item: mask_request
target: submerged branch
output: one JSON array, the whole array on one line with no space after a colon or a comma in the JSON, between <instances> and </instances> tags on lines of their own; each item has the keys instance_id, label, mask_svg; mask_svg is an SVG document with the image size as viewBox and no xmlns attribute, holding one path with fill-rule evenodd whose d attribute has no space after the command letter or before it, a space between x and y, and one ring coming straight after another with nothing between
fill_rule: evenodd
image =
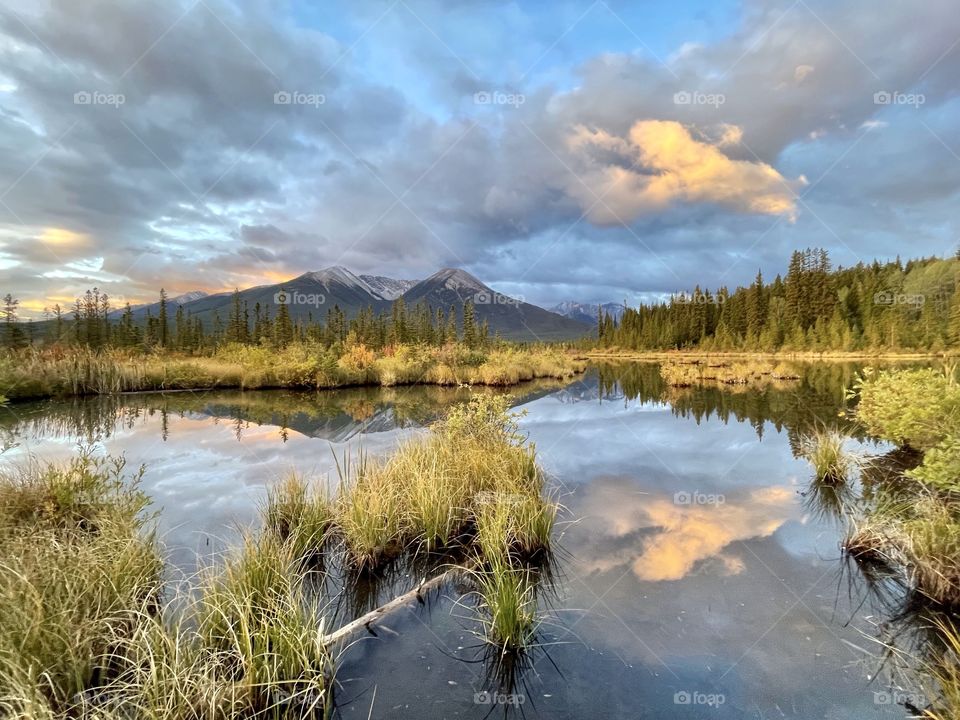
<instances>
[{"instance_id":1,"label":"submerged branch","mask_svg":"<svg viewBox=\"0 0 960 720\"><path fill-rule=\"evenodd\" d=\"M335 631L322 637L320 642L325 646L330 646L340 642L362 629L366 629L369 633L374 634L373 625L394 611L408 605L414 601L424 605L426 595L442 586L446 582L453 579L459 572L465 572L469 569L462 565L456 565L429 580L422 581L418 586L354 620Z\"/></svg>"}]
</instances>

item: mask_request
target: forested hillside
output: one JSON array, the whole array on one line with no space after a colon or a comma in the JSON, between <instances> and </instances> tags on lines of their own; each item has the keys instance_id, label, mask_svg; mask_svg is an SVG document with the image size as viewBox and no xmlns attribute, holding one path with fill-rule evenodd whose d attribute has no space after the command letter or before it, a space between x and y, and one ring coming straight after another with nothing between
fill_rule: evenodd
<instances>
[{"instance_id":1,"label":"forested hillside","mask_svg":"<svg viewBox=\"0 0 960 720\"><path fill-rule=\"evenodd\" d=\"M619 321L602 313L599 319L598 340L600 346L643 350L697 348L707 350L816 350L913 349L941 351L960 341L960 295L956 294L960 260L935 258L867 264L833 270L827 250L809 249L793 253L785 276L778 275L770 283L759 274L749 287L706 289L700 286L672 296L668 302L626 309Z\"/></svg>"}]
</instances>

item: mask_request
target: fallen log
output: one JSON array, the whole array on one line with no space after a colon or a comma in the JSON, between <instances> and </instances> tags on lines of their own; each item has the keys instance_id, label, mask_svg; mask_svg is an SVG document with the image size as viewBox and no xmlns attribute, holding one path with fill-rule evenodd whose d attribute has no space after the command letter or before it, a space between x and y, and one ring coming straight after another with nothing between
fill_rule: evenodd
<instances>
[{"instance_id":1,"label":"fallen log","mask_svg":"<svg viewBox=\"0 0 960 720\"><path fill-rule=\"evenodd\" d=\"M466 570L463 566L455 566L429 580L422 581L418 586L354 620L335 631L323 636L320 641L324 646L330 646L340 642L362 629L366 629L371 634L375 635L373 626L394 611L415 601L421 604L425 604L425 596L442 586L446 582L453 579L457 574Z\"/></svg>"}]
</instances>

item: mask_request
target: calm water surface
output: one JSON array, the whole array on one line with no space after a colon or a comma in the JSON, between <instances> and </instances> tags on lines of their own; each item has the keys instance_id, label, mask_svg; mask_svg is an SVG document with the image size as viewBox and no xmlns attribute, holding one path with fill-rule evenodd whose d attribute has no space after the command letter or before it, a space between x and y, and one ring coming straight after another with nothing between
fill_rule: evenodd
<instances>
[{"instance_id":1,"label":"calm water surface","mask_svg":"<svg viewBox=\"0 0 960 720\"><path fill-rule=\"evenodd\" d=\"M845 571L837 549L843 526L831 507L809 491L809 467L795 456L799 434L817 424L844 426L844 388L852 382L855 368L842 365L810 366L801 381L748 391L671 391L661 385L655 365L597 366L572 384L533 383L511 391L527 432L567 507L556 537L561 551L543 604L546 615L540 643L509 693L497 694L483 659L473 609L450 586L427 607L400 612L377 637L364 637L347 651L338 666L338 714L350 718L476 718L510 716L533 718L904 718L907 710L888 700L886 683L871 680L879 666L870 637L878 617ZM81 443L147 466L143 488L153 498L172 565L187 574L236 538L237 528L253 524L267 488L293 469L336 483L335 460L346 452L385 453L468 394L468 390L415 387L310 393L256 392L179 393L45 402L0 409L4 464L69 457ZM392 577L339 605L336 623L415 584L418 572L398 569Z\"/></svg>"}]
</instances>

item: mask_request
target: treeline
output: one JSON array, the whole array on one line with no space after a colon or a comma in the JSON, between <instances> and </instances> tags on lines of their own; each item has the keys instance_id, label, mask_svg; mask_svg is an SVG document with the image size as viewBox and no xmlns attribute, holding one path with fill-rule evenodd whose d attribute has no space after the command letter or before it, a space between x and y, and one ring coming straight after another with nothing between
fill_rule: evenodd
<instances>
[{"instance_id":1,"label":"treeline","mask_svg":"<svg viewBox=\"0 0 960 720\"><path fill-rule=\"evenodd\" d=\"M459 342L472 349L486 347L491 341L487 320L478 323L473 303L467 300L460 308L434 309L423 302L409 309L401 297L393 302L390 313L376 313L368 306L349 319L338 305L328 308L324 322L309 317L292 320L286 303L278 303L274 315L269 307L257 303L251 308L236 290L226 318L216 312L205 322L180 305L172 307L165 290L161 289L156 315L148 309L145 317L137 318L129 302L118 314L111 305L109 296L94 287L79 298L68 312L58 305L46 310L44 323L20 323L18 317L19 300L8 294L2 301L3 345L16 348L32 344L65 344L86 346L94 349L125 348L145 350L166 349L192 353L211 351L226 343L283 347L295 342L316 342L331 346L339 344L363 344L372 349L401 344L421 344L437 346Z\"/></svg>"},{"instance_id":2,"label":"treeline","mask_svg":"<svg viewBox=\"0 0 960 720\"><path fill-rule=\"evenodd\" d=\"M929 258L902 262L859 264L853 267L833 269L826 249L809 249L793 252L786 275L767 283L759 272L751 286L710 290L697 286L691 292L675 294L665 302L625 309L619 321L600 311L597 342L602 347L617 347L639 350L692 349L744 351L902 349L941 351L960 342L960 259Z\"/></svg>"}]
</instances>

